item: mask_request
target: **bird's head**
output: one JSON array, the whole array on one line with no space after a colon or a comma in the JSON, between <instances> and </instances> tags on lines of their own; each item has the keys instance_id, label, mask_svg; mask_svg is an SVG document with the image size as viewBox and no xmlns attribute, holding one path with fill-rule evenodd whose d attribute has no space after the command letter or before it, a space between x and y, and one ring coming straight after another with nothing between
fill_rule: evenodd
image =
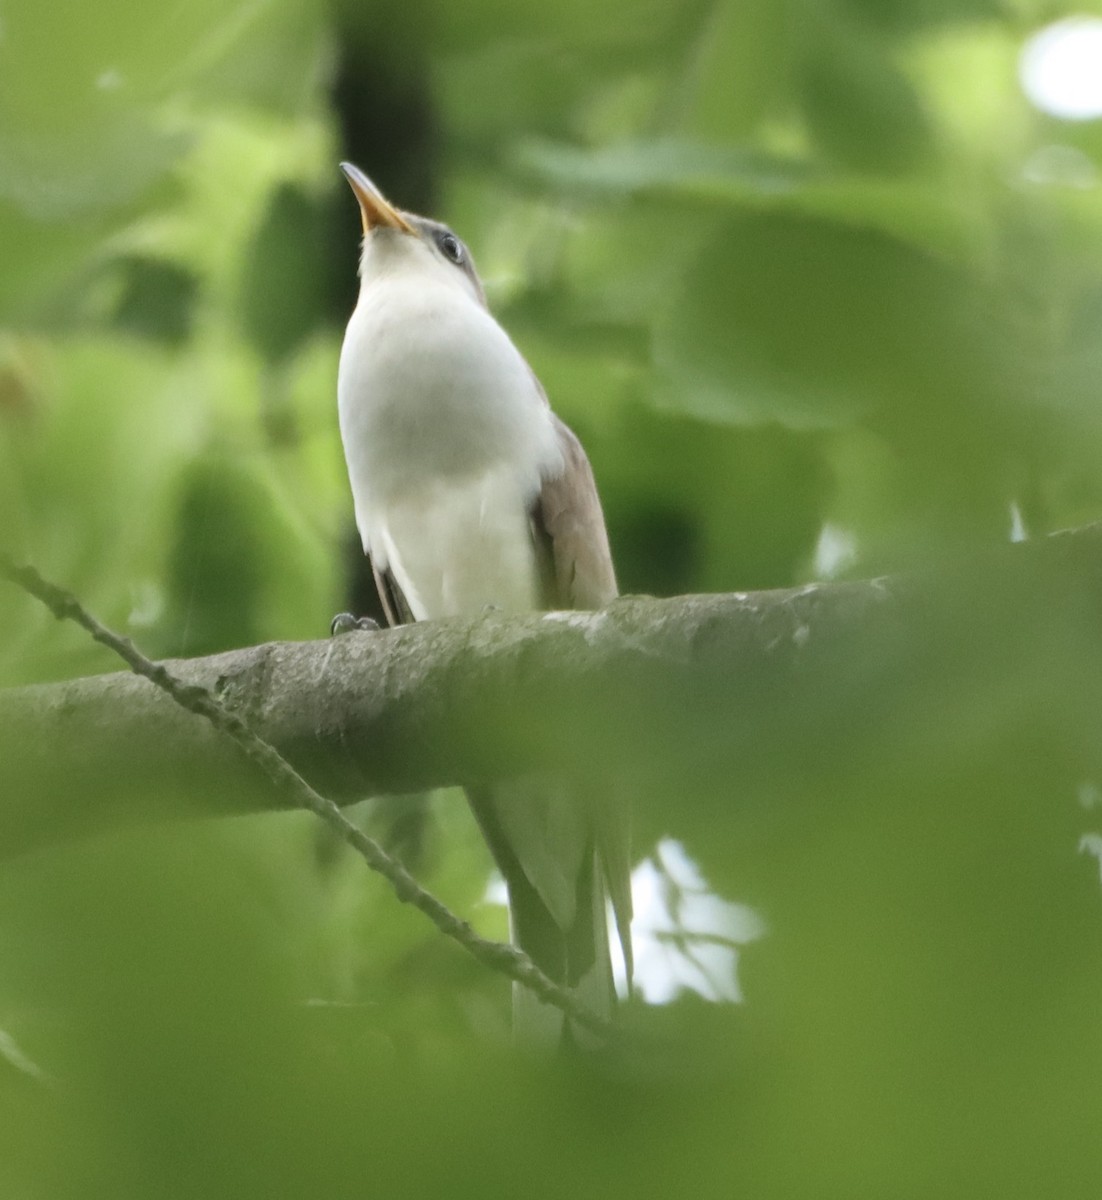
<instances>
[{"instance_id":1,"label":"bird's head","mask_svg":"<svg viewBox=\"0 0 1102 1200\"><path fill-rule=\"evenodd\" d=\"M479 303L485 305L485 296L468 248L452 230L440 223L396 208L389 203L364 172L352 164L344 162L341 167L359 203L364 233L360 272L362 284L366 286L385 276L415 278L429 285L435 283L463 290Z\"/></svg>"}]
</instances>

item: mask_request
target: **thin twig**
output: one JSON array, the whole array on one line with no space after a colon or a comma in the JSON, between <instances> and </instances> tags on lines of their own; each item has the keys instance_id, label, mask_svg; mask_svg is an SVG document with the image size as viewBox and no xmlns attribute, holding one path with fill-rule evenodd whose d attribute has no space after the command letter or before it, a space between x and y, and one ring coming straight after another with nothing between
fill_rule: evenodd
<instances>
[{"instance_id":1,"label":"thin twig","mask_svg":"<svg viewBox=\"0 0 1102 1200\"><path fill-rule=\"evenodd\" d=\"M244 752L295 805L315 813L361 856L370 868L387 879L398 899L422 911L444 935L456 941L479 962L521 984L583 1026L607 1037L612 1028L542 972L530 957L516 947L480 937L467 922L456 916L444 903L422 887L397 860L347 818L334 802L318 793L275 748L255 734L241 716L230 709L210 690L178 680L165 666L144 656L130 639L111 631L86 610L73 594L44 579L33 567L16 565L9 557L0 553L0 573L42 602L59 619L70 619L85 629L97 641L118 654L135 673L148 679L182 707L207 719L213 726L237 743Z\"/></svg>"},{"instance_id":2,"label":"thin twig","mask_svg":"<svg viewBox=\"0 0 1102 1200\"><path fill-rule=\"evenodd\" d=\"M658 942L673 945L682 950L697 946L712 946L738 953L745 949L746 943L726 936L706 932L686 930L652 930L647 932L647 936Z\"/></svg>"}]
</instances>

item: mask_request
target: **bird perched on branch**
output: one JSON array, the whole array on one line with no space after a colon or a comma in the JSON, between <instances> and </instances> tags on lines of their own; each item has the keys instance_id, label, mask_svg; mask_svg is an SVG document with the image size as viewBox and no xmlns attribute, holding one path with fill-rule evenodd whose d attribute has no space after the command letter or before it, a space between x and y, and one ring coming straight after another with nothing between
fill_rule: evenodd
<instances>
[{"instance_id":1,"label":"bird perched on branch","mask_svg":"<svg viewBox=\"0 0 1102 1200\"><path fill-rule=\"evenodd\" d=\"M362 171L348 163L341 166L360 205L364 233L358 302L347 327L339 368L339 418L358 526L389 624L452 616L478 616L491 607L509 611L600 608L616 597L617 589L604 520L589 462L576 436L555 416L531 368L490 312L468 248L446 225L392 207ZM626 823L611 802L584 803L578 787L556 780L523 780L467 791L475 817L508 887L512 938L544 972L600 1015L609 1015L615 1002L606 909L610 897L630 979L630 866ZM569 1042L579 1034L561 1012L515 986L514 1021L518 1037Z\"/></svg>"}]
</instances>

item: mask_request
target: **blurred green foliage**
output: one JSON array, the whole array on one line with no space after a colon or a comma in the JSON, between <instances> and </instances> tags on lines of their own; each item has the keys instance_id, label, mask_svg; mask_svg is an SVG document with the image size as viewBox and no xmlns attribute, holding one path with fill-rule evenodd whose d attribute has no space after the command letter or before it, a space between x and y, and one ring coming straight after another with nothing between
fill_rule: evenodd
<instances>
[{"instance_id":1,"label":"blurred green foliage","mask_svg":"<svg viewBox=\"0 0 1102 1200\"><path fill-rule=\"evenodd\" d=\"M1026 37L1065 11L1046 0L704 0L334 2L7 0L0 21L0 539L156 654L199 654L265 639L319 637L350 594L349 505L334 411L341 320L354 301L358 219L334 164L354 157L401 206L431 207L471 242L491 300L594 461L624 589L659 593L767 587L965 561L981 546L1099 518L1102 504L1102 122L1061 123L1028 106L1016 70ZM741 791L724 780L640 800L641 841L681 836L719 891L759 907L770 933L743 954L745 1006L680 1002L627 1015L641 1039L607 1061L543 1064L507 1051L508 989L441 941L305 818L282 816L135 833L34 855L0 870L0 1189L24 1196L510 1195L1074 1195L1099 1186L1100 943L1098 862L1076 848L1098 825L1095 726L1064 719L1094 691L1055 697L1040 641L1032 677L992 678L947 701L884 714L875 744L838 734L825 752L805 714L768 777ZM458 796L418 804L429 824L398 832L393 803L365 804L361 818L400 843L431 886L490 935L505 936L503 910L485 901L487 860ZM9 589L0 589L0 685L116 669L107 654ZM985 628L961 607L961 645Z\"/></svg>"}]
</instances>

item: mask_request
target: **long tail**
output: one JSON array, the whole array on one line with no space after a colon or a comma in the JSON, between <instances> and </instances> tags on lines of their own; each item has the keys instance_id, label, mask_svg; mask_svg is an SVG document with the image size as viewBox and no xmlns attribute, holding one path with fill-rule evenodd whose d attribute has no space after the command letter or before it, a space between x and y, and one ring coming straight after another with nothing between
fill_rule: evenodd
<instances>
[{"instance_id":1,"label":"long tail","mask_svg":"<svg viewBox=\"0 0 1102 1200\"><path fill-rule=\"evenodd\" d=\"M562 856L560 885L552 889L547 883L548 865L546 845L519 845L514 822L509 836L502 818L502 797L500 789L468 792L470 804L509 891L512 942L527 953L548 977L571 992L596 1015L610 1019L616 1002L610 952L604 872L592 832L576 852ZM559 1008L540 1001L528 988L513 985L514 1035L519 1043L547 1046L593 1045L596 1036L569 1019ZM544 886L538 889L531 876L541 874ZM526 806L533 806L533 797L525 797Z\"/></svg>"},{"instance_id":2,"label":"long tail","mask_svg":"<svg viewBox=\"0 0 1102 1200\"><path fill-rule=\"evenodd\" d=\"M576 918L570 927L562 930L527 880L521 885L509 883L512 938L551 979L570 990L585 1007L600 1018L611 1019L616 1001L608 932L606 894L595 853L590 853L588 863L580 874ZM596 1036L569 1019L561 1010L538 999L530 989L515 983L513 989L514 1035L519 1043L532 1044L593 1046Z\"/></svg>"}]
</instances>

